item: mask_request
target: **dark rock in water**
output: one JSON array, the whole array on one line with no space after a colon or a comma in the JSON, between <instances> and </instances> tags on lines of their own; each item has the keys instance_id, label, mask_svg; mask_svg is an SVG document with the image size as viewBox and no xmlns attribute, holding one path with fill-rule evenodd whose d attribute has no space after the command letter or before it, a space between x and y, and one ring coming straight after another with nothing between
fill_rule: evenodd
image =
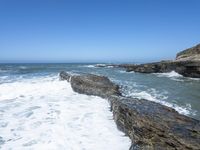
<instances>
[{"instance_id":1,"label":"dark rock in water","mask_svg":"<svg viewBox=\"0 0 200 150\"><path fill-rule=\"evenodd\" d=\"M200 78L200 61L161 61L163 62L150 63L146 64L134 65L125 66L123 67L127 69L127 72L134 71L134 72L147 73L164 73L168 72L175 71L180 74L186 77L199 78Z\"/></svg>"},{"instance_id":2,"label":"dark rock in water","mask_svg":"<svg viewBox=\"0 0 200 150\"><path fill-rule=\"evenodd\" d=\"M132 71L136 72L147 73L155 73L168 72L175 69L175 65L173 63L169 62L155 62L157 63L152 63L137 65L131 65L127 67L126 67L128 72Z\"/></svg>"},{"instance_id":3,"label":"dark rock in water","mask_svg":"<svg viewBox=\"0 0 200 150\"><path fill-rule=\"evenodd\" d=\"M200 78L200 61L179 61L175 62L176 64L176 66L175 71L182 75L186 77L199 78Z\"/></svg>"},{"instance_id":4,"label":"dark rock in water","mask_svg":"<svg viewBox=\"0 0 200 150\"><path fill-rule=\"evenodd\" d=\"M196 120L180 114L173 109L151 101L124 97L119 93L119 87L111 82L107 77L103 77L89 74L81 75L71 75L67 73L66 78L63 78L64 72L61 72L60 75L62 80L66 80L70 82L73 90L79 93L90 95L94 95L109 99L114 119L117 125L117 127L128 135L132 141L132 146L131 144L130 150L143 149L153 150L168 149L176 149L180 150L187 149L192 149L196 150L200 148L200 121ZM71 80L67 79L71 78Z\"/></svg>"},{"instance_id":5,"label":"dark rock in water","mask_svg":"<svg viewBox=\"0 0 200 150\"><path fill-rule=\"evenodd\" d=\"M70 81L73 90L76 92L84 94L93 95L103 97L105 98L110 96L111 95L120 95L119 88L119 86L111 82L107 77L94 75L90 74L82 75L77 75L71 76L67 73L65 72L61 72L60 74L60 78L61 80L65 80L69 81L70 77L71 79L71 83Z\"/></svg>"},{"instance_id":6,"label":"dark rock in water","mask_svg":"<svg viewBox=\"0 0 200 150\"><path fill-rule=\"evenodd\" d=\"M118 86L113 84L107 77L103 77L89 74L88 75L76 76L72 76L71 79L71 85L74 91L78 92L79 93L85 94L98 96L106 98L107 97L110 95L116 94L118 95L120 94L118 90L119 88Z\"/></svg>"},{"instance_id":7,"label":"dark rock in water","mask_svg":"<svg viewBox=\"0 0 200 150\"><path fill-rule=\"evenodd\" d=\"M139 149L194 149L198 149L200 145L200 121L185 116L178 113L173 109L150 101L145 100L141 100L130 98L112 96L109 100L111 101L114 118L117 124L117 126L129 136L133 142L134 148L139 147Z\"/></svg>"},{"instance_id":8,"label":"dark rock in water","mask_svg":"<svg viewBox=\"0 0 200 150\"><path fill-rule=\"evenodd\" d=\"M71 75L63 71L62 72L61 71L59 75L60 79L61 80L67 80L69 82Z\"/></svg>"}]
</instances>

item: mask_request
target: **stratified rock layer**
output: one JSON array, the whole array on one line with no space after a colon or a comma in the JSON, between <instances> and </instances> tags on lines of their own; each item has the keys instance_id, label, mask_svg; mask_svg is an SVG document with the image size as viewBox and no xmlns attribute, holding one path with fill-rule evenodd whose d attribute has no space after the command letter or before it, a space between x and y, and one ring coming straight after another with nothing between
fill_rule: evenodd
<instances>
[{"instance_id":1,"label":"stratified rock layer","mask_svg":"<svg viewBox=\"0 0 200 150\"><path fill-rule=\"evenodd\" d=\"M124 68L128 71L126 72L130 72L132 71L142 73L164 73L168 72L175 71L180 74L186 77L199 78L200 78L200 44L193 47L180 52L177 55L176 60L167 61L163 61L152 63L141 64L137 65L133 64L125 64L115 65L117 64L110 65L112 64L98 66L98 65L95 67L106 67L108 66Z\"/></svg>"},{"instance_id":2,"label":"stratified rock layer","mask_svg":"<svg viewBox=\"0 0 200 150\"><path fill-rule=\"evenodd\" d=\"M200 61L161 61L163 62L150 63L146 64L134 65L124 65L123 67L127 69L127 72L134 71L134 72L147 73L164 73L168 72L175 71L180 74L186 77L199 78L200 78Z\"/></svg>"},{"instance_id":3,"label":"stratified rock layer","mask_svg":"<svg viewBox=\"0 0 200 150\"><path fill-rule=\"evenodd\" d=\"M119 129L126 133L132 141L132 146L131 144L130 150L143 149L153 150L170 149L176 149L181 150L186 149L190 149L198 150L200 147L200 121L196 120L180 114L173 109L147 100L142 100L124 97L119 93L119 87L110 81L107 77L103 77L89 74L79 75L71 75L61 71L60 76L61 80L66 80L71 83L73 90L79 93L90 95L100 96L109 100L113 113L114 119Z\"/></svg>"},{"instance_id":4,"label":"stratified rock layer","mask_svg":"<svg viewBox=\"0 0 200 150\"><path fill-rule=\"evenodd\" d=\"M189 61L187 60L194 61L200 61L200 44L197 45L191 48L185 50L178 53L176 57L176 60L181 61Z\"/></svg>"}]
</instances>

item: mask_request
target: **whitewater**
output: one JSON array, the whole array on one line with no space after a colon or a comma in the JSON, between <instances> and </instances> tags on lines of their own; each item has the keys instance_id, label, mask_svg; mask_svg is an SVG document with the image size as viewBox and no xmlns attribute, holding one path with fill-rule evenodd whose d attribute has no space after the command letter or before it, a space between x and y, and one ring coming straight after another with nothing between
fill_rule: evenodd
<instances>
[{"instance_id":1,"label":"whitewater","mask_svg":"<svg viewBox=\"0 0 200 150\"><path fill-rule=\"evenodd\" d=\"M71 87L70 84L65 81L60 81L57 75L47 75L45 76L37 76L30 78L23 78L10 82L0 84L0 149L5 150L21 150L25 149L50 150L102 150L106 149L121 150L129 149L131 143L130 139L117 129L110 110L108 102L104 99L98 97L79 94L74 92Z\"/></svg>"},{"instance_id":2,"label":"whitewater","mask_svg":"<svg viewBox=\"0 0 200 150\"><path fill-rule=\"evenodd\" d=\"M60 81L58 73L63 70L72 73L88 73L106 76L113 82L120 86L120 91L124 96L152 101L173 108L180 113L199 120L200 118L200 105L199 100L200 80L184 77L173 71L168 73L144 74L133 72L128 73L123 68L95 67L99 64L0 64L0 149L7 150L44 150L48 149L53 150L105 150L109 149L116 150L128 150L132 142L125 134L118 130L113 118L109 104L106 100L99 97L85 95L74 92L68 82L64 81Z\"/></svg>"}]
</instances>

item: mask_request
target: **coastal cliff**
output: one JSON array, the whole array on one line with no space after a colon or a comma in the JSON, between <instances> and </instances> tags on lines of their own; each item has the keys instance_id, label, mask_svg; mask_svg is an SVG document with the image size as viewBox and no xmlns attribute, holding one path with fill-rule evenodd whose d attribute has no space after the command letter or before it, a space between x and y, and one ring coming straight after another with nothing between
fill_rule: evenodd
<instances>
[{"instance_id":1,"label":"coastal cliff","mask_svg":"<svg viewBox=\"0 0 200 150\"><path fill-rule=\"evenodd\" d=\"M111 82L107 77L94 75L90 74L73 75L65 72L60 72L60 79L70 82L72 89L76 92L83 94L99 96L106 99L110 102L112 113L113 111L113 117L116 123L118 128L129 136L132 141L132 146L131 144L130 150L142 149L146 150L147 149L153 150L164 149L176 149L180 150L187 149L192 149L197 150L200 146L200 121L196 120L180 114L173 109L151 101L145 100L146 99L141 100L133 98L123 97L119 90L119 86Z\"/></svg>"},{"instance_id":2,"label":"coastal cliff","mask_svg":"<svg viewBox=\"0 0 200 150\"><path fill-rule=\"evenodd\" d=\"M142 73L164 73L168 72L175 71L180 74L186 77L199 78L200 78L200 44L197 45L191 48L185 50L178 53L175 60L163 61L151 63L141 64L137 65L133 64L129 64L113 65L106 65L109 66L125 68L127 72L131 72L132 71ZM99 67L105 67L105 65L103 66L96 66Z\"/></svg>"},{"instance_id":3,"label":"coastal cliff","mask_svg":"<svg viewBox=\"0 0 200 150\"><path fill-rule=\"evenodd\" d=\"M180 52L177 54L176 59L178 61L189 61L187 60L194 61L200 61L200 44L197 45L193 47Z\"/></svg>"},{"instance_id":4,"label":"coastal cliff","mask_svg":"<svg viewBox=\"0 0 200 150\"><path fill-rule=\"evenodd\" d=\"M168 72L175 71L180 74L186 77L199 78L200 78L200 61L164 61L160 62L150 63L145 64L135 65L125 65L122 67L127 69L125 70L128 72L135 71L133 72L148 73L164 73Z\"/></svg>"}]
</instances>

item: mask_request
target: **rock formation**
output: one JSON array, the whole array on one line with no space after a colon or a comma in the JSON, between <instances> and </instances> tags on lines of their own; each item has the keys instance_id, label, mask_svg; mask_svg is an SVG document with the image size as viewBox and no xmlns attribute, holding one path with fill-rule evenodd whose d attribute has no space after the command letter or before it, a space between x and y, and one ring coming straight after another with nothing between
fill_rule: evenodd
<instances>
[{"instance_id":1,"label":"rock formation","mask_svg":"<svg viewBox=\"0 0 200 150\"><path fill-rule=\"evenodd\" d=\"M131 144L130 150L146 149L151 150L172 149L176 149L181 150L186 149L190 150L192 149L196 150L200 148L200 121L196 120L180 114L173 109L151 101L132 98L123 97L119 90L119 86L118 86L113 83L106 77L88 74L78 75L72 75L65 72L60 72L60 80L66 80L70 83L73 90L79 93L98 96L108 99L110 103L112 112L113 112L113 117L117 125L117 127L128 135L132 141L132 146Z\"/></svg>"},{"instance_id":2,"label":"rock formation","mask_svg":"<svg viewBox=\"0 0 200 150\"><path fill-rule=\"evenodd\" d=\"M150 63L146 64L134 65L125 66L122 68L126 68L127 72L134 71L134 72L147 73L164 73L168 72L175 71L180 74L186 77L199 78L200 78L200 61L161 61L163 62Z\"/></svg>"},{"instance_id":3,"label":"rock formation","mask_svg":"<svg viewBox=\"0 0 200 150\"><path fill-rule=\"evenodd\" d=\"M185 50L177 54L176 60L166 61L157 62L153 63L142 64L138 65L130 64L113 65L113 67L119 67L124 68L128 71L127 72L135 71L133 72L148 73L164 73L168 72L175 71L180 74L186 77L199 78L200 78L200 44L196 46ZM111 66L110 64L109 66Z\"/></svg>"},{"instance_id":4,"label":"rock formation","mask_svg":"<svg viewBox=\"0 0 200 150\"><path fill-rule=\"evenodd\" d=\"M193 47L180 52L177 54L176 59L178 61L200 61L200 44L197 45Z\"/></svg>"}]
</instances>

